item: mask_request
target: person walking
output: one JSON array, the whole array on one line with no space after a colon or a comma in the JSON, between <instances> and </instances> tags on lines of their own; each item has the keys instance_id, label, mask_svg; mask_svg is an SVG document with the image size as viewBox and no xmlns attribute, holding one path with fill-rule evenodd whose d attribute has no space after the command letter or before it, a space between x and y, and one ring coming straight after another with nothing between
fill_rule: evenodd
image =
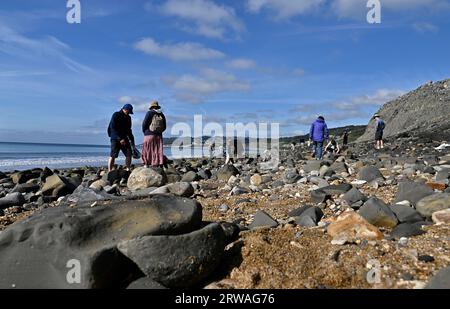
<instances>
[{"instance_id":1,"label":"person walking","mask_svg":"<svg viewBox=\"0 0 450 309\"><path fill-rule=\"evenodd\" d=\"M347 146L348 142L349 135L349 131L347 130L345 130L342 137L343 139L343 146Z\"/></svg>"},{"instance_id":2,"label":"person walking","mask_svg":"<svg viewBox=\"0 0 450 309\"><path fill-rule=\"evenodd\" d=\"M381 118L379 114L375 114L374 117L376 121L375 139L376 143L375 148L379 150L384 148L383 133L384 133L385 125L384 121Z\"/></svg>"},{"instance_id":3,"label":"person walking","mask_svg":"<svg viewBox=\"0 0 450 309\"><path fill-rule=\"evenodd\" d=\"M163 138L162 134L166 129L166 119L165 115L161 111L161 107L157 101L153 101L150 105L149 111L148 111L142 124L142 130L144 134L144 141L142 151L142 158L143 164L147 167L151 166L155 167L159 167L164 165L163 143Z\"/></svg>"},{"instance_id":4,"label":"person walking","mask_svg":"<svg viewBox=\"0 0 450 309\"><path fill-rule=\"evenodd\" d=\"M122 151L126 158L125 162L127 169L130 169L132 160L132 149L131 144L135 145L134 144L134 137L132 131L132 123L131 116L129 116L133 114L133 106L130 104L125 104L121 110L113 114L108 127L108 136L110 137L111 145L111 151L109 160L108 165L108 170L111 171L114 169L115 159L118 158L119 152Z\"/></svg>"},{"instance_id":5,"label":"person walking","mask_svg":"<svg viewBox=\"0 0 450 309\"><path fill-rule=\"evenodd\" d=\"M321 160L323 156L323 146L328 140L329 135L329 131L324 118L323 116L319 116L317 120L316 121L312 123L310 130L310 140L314 143L315 155L317 160Z\"/></svg>"}]
</instances>

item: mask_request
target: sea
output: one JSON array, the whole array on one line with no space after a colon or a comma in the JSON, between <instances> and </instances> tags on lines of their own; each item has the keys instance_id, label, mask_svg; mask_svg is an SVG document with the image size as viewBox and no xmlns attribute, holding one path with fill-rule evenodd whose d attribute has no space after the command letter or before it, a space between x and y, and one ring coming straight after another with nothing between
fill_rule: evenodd
<instances>
[{"instance_id":1,"label":"sea","mask_svg":"<svg viewBox=\"0 0 450 309\"><path fill-rule=\"evenodd\" d=\"M6 172L18 170L25 170L35 168L42 168L47 167L53 169L71 168L89 166L107 166L110 150L110 145L82 145L60 144L30 143L22 143L0 142L0 171ZM121 152L115 164L124 164L125 158ZM164 147L164 153L167 157L171 158L171 151L170 147ZM133 160L134 163L140 163L140 160Z\"/></svg>"}]
</instances>

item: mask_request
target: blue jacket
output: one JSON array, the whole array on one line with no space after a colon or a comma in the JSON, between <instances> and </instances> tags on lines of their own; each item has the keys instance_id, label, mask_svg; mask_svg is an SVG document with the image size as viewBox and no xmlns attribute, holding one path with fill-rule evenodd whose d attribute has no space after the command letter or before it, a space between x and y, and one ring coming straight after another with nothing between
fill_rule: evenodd
<instances>
[{"instance_id":1,"label":"blue jacket","mask_svg":"<svg viewBox=\"0 0 450 309\"><path fill-rule=\"evenodd\" d=\"M132 131L132 125L131 116L127 115L121 111L114 113L111 119L110 123L108 127L108 134L111 140L120 140L129 138L134 144L134 137Z\"/></svg>"},{"instance_id":2,"label":"blue jacket","mask_svg":"<svg viewBox=\"0 0 450 309\"><path fill-rule=\"evenodd\" d=\"M329 136L329 132L326 124L324 120L320 119L318 119L311 125L310 134L310 140L317 142L323 142L324 140L328 140Z\"/></svg>"}]
</instances>

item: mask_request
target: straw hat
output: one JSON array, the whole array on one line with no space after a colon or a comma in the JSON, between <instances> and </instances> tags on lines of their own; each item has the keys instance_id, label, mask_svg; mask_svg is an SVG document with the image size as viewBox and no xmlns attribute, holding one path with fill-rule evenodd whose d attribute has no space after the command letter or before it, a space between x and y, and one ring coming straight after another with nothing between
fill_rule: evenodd
<instances>
[{"instance_id":1,"label":"straw hat","mask_svg":"<svg viewBox=\"0 0 450 309\"><path fill-rule=\"evenodd\" d=\"M158 102L159 101L152 101L150 105L150 109L154 108L155 109L159 109L161 108Z\"/></svg>"}]
</instances>

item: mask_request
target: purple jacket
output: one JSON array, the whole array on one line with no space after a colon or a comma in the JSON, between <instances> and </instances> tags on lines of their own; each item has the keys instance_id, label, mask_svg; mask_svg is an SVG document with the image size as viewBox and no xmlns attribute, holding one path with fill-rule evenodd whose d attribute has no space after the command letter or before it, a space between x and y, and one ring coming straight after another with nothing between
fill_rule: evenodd
<instances>
[{"instance_id":1,"label":"purple jacket","mask_svg":"<svg viewBox=\"0 0 450 309\"><path fill-rule=\"evenodd\" d=\"M324 120L320 119L318 119L311 125L310 134L310 139L317 142L323 142L324 140L328 140L329 136L329 132L326 124Z\"/></svg>"}]
</instances>

